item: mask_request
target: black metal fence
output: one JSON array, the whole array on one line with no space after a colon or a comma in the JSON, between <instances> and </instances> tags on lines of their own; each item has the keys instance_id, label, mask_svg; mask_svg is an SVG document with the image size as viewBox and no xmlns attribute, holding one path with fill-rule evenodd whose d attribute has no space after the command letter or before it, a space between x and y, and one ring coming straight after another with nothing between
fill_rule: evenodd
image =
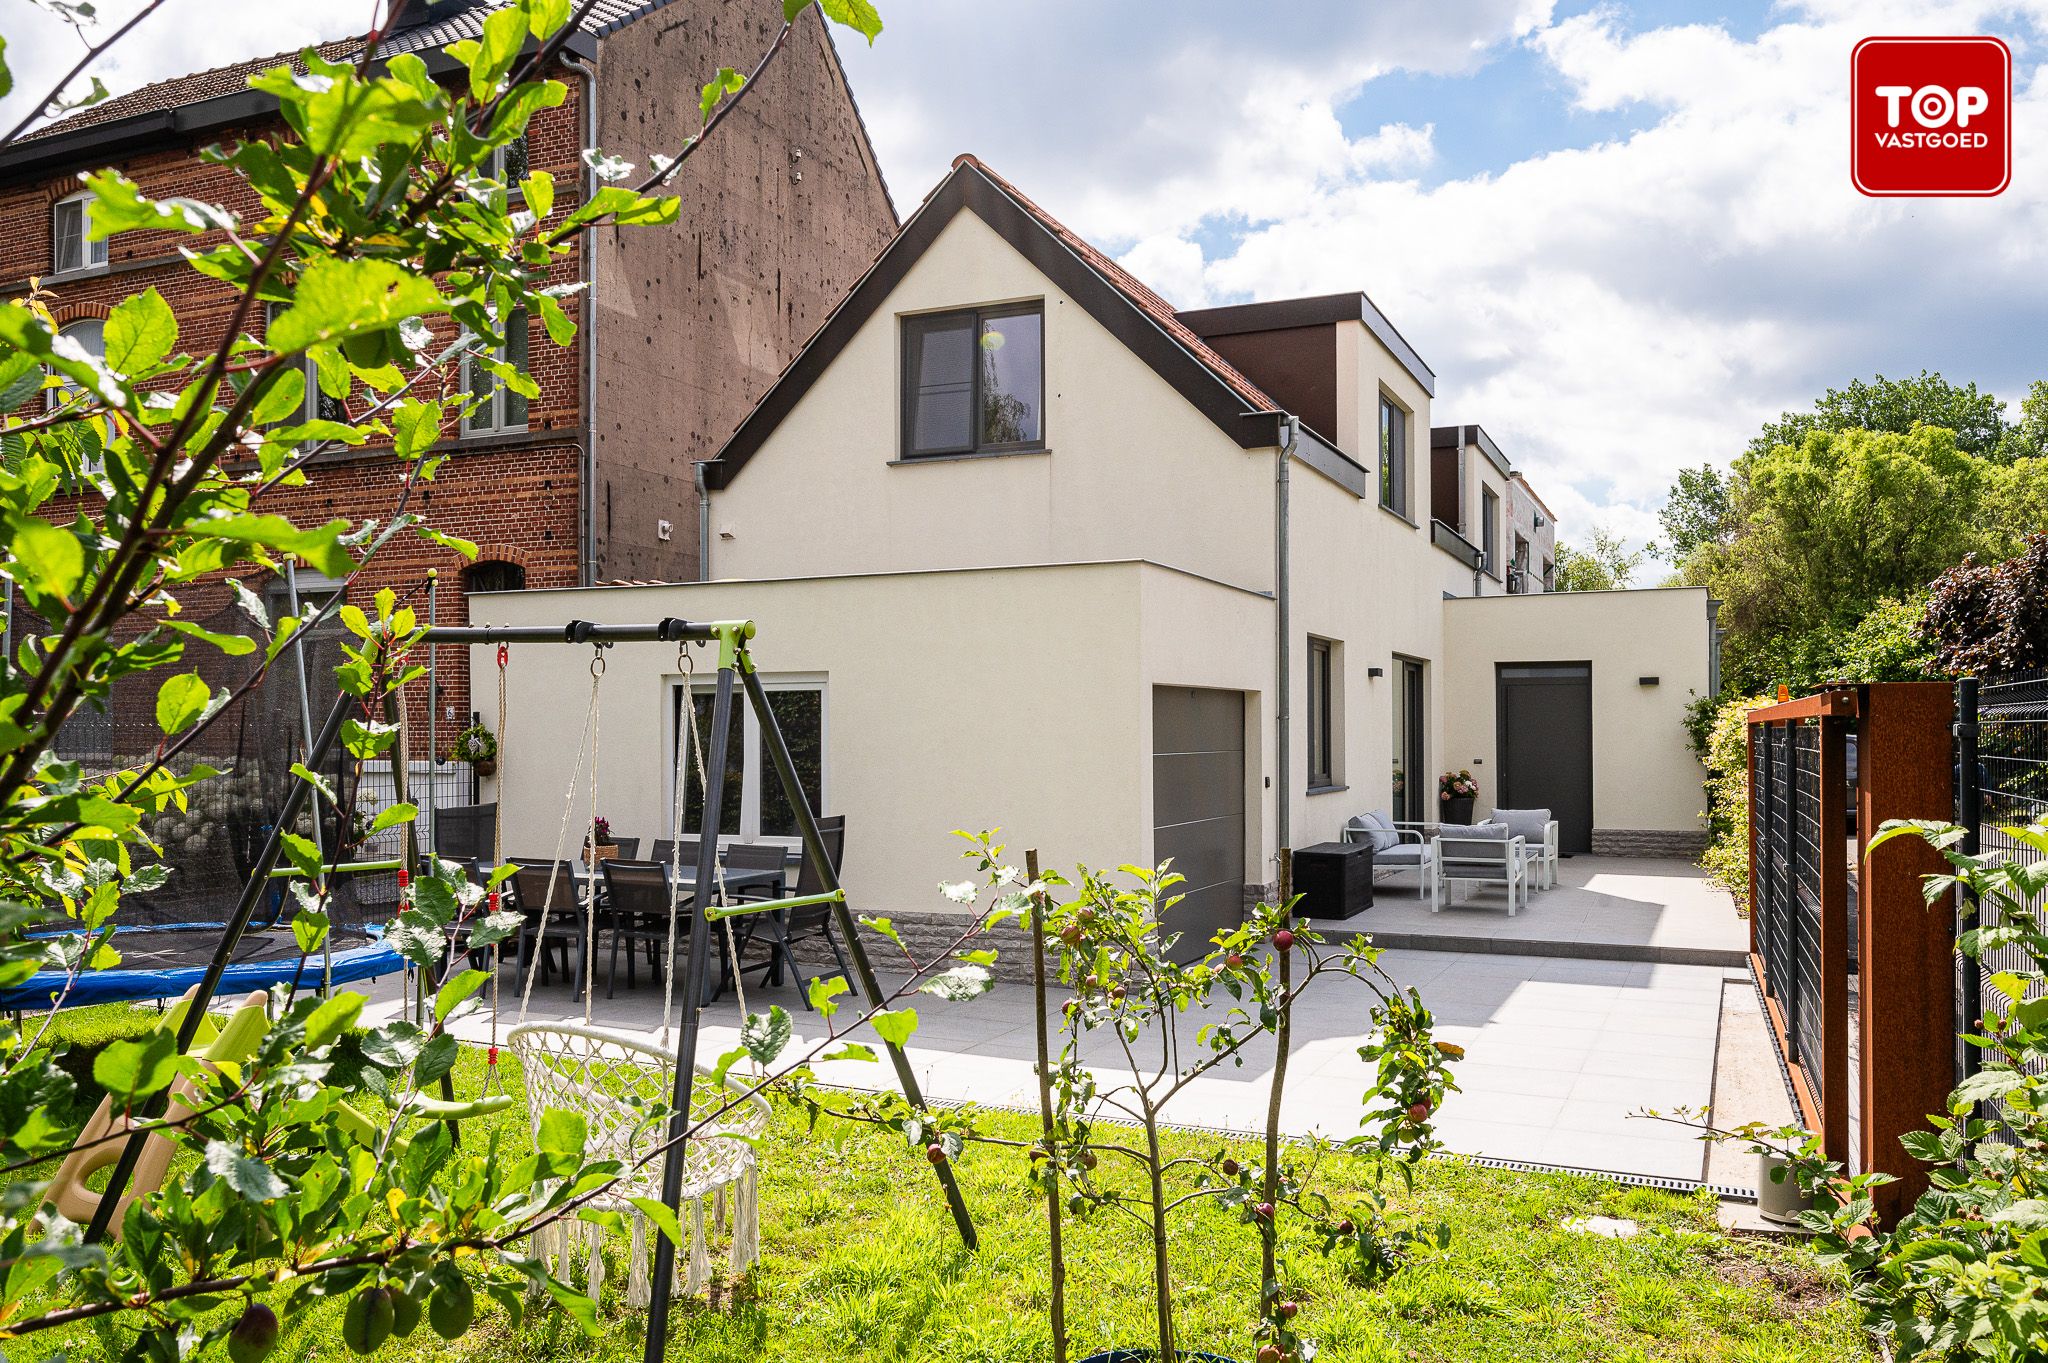
<instances>
[{"instance_id":1,"label":"black metal fence","mask_svg":"<svg viewBox=\"0 0 2048 1363\"><path fill-rule=\"evenodd\" d=\"M2001 831L2007 827L2028 825L2048 816L2048 669L1964 681L1958 685L1958 732L1963 741L1957 769L1957 822L1974 833L1974 851L2030 860L2039 854ZM1976 1031L1986 981L2002 972L2033 972L2039 968L2020 946L2005 946L1983 951L1975 963L1961 962L1960 1024ZM1966 925L1997 926L1996 910L1989 906L1963 909ZM1980 1056L1975 1047L1963 1046L1958 1054L1964 1074L1976 1069ZM2030 906L2038 911L2048 907L2039 901Z\"/></svg>"},{"instance_id":2,"label":"black metal fence","mask_svg":"<svg viewBox=\"0 0 2048 1363\"><path fill-rule=\"evenodd\" d=\"M1756 919L1756 941L1764 968L1764 987L1782 1014L1786 1035L1817 1102L1821 1101L1823 1013L1820 933L1822 861L1840 834L1820 826L1820 728L1816 722L1758 725L1753 731L1751 849L1756 878L1751 910Z\"/></svg>"}]
</instances>

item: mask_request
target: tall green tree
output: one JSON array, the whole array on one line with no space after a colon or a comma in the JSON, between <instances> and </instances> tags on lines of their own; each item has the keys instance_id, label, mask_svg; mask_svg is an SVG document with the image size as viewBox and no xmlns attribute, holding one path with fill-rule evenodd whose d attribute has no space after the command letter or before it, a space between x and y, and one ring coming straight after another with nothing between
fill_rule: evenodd
<instances>
[{"instance_id":1,"label":"tall green tree","mask_svg":"<svg viewBox=\"0 0 2048 1363\"><path fill-rule=\"evenodd\" d=\"M1709 464L1681 471L1658 515L1669 561L1680 565L1702 547L1724 543L1736 528L1733 476Z\"/></svg>"},{"instance_id":2,"label":"tall green tree","mask_svg":"<svg viewBox=\"0 0 2048 1363\"><path fill-rule=\"evenodd\" d=\"M1597 524L1590 529L1584 549L1560 543L1554 560L1554 590L1566 592L1616 590L1628 587L1641 564L1656 553L1654 544L1631 552L1620 536Z\"/></svg>"},{"instance_id":3,"label":"tall green tree","mask_svg":"<svg viewBox=\"0 0 2048 1363\"><path fill-rule=\"evenodd\" d=\"M1924 370L1916 377L1893 379L1880 374L1868 382L1858 379L1839 389L1829 388L1809 412L1785 412L1775 422L1767 422L1747 448L1754 458L1779 445L1799 446L1810 433L1861 430L1908 434L1917 423L1953 431L1958 448L1975 455L1993 457L2007 431L2003 402L1991 393L1980 391L1974 382L1956 385L1934 372Z\"/></svg>"}]
</instances>

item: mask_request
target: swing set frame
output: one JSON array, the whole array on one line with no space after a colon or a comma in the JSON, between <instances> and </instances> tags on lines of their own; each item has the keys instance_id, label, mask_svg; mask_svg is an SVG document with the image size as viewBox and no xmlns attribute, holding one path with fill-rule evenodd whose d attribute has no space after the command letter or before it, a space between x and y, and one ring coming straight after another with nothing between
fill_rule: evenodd
<instances>
[{"instance_id":1,"label":"swing set frame","mask_svg":"<svg viewBox=\"0 0 2048 1363\"><path fill-rule=\"evenodd\" d=\"M812 808L748 647L757 627L749 620L695 622L669 616L650 624L606 624L572 618L560 626L428 625L421 638L424 645L583 645L598 649L627 642L716 643L718 657L697 864L702 869L715 868L724 806L727 747L736 694L743 694L796 820L805 858L825 890L818 895L726 908L711 904L715 876L701 872L695 879L684 991L661 1198L673 1212L679 1206L708 972L712 924L742 912L770 911L821 903L829 906L863 997L876 1008L887 1000L861 941L838 874L827 855ZM282 838L311 794L311 784L300 777L294 782L180 1027L178 1050L188 1052L209 1004L282 854ZM676 1247L665 1235L656 1236L651 1301L645 1336L647 1363L664 1360ZM125 1144L86 1238L103 1239L112 1210L129 1185L144 1142L140 1130ZM950 1164L932 1166L961 1238L970 1251L978 1245L976 1229ZM343 694L310 742L306 768L315 771L336 740L353 698ZM924 1109L924 1098L903 1047L884 1041L900 1092L914 1108ZM407 824L407 865L416 861L414 825ZM406 756L394 757L395 773Z\"/></svg>"}]
</instances>

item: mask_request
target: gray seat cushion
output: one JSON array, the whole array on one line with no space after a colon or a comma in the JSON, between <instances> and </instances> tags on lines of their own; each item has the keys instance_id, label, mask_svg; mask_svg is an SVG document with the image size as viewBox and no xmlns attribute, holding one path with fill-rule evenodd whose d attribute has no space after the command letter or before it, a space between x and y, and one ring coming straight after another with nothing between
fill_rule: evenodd
<instances>
[{"instance_id":1,"label":"gray seat cushion","mask_svg":"<svg viewBox=\"0 0 2048 1363\"><path fill-rule=\"evenodd\" d=\"M1490 816L1490 822L1506 827L1510 836L1519 836L1534 844L1542 844L1545 834L1545 825L1553 818L1549 809L1497 809Z\"/></svg>"},{"instance_id":2,"label":"gray seat cushion","mask_svg":"<svg viewBox=\"0 0 2048 1363\"><path fill-rule=\"evenodd\" d=\"M1355 832L1357 841L1370 841L1377 855L1396 846L1399 840L1385 812L1377 809L1352 818L1347 824L1347 829Z\"/></svg>"},{"instance_id":3,"label":"gray seat cushion","mask_svg":"<svg viewBox=\"0 0 2048 1363\"><path fill-rule=\"evenodd\" d=\"M1441 824L1438 831L1441 837L1449 839L1472 839L1505 840L1513 836L1505 825L1493 823L1482 823L1474 825Z\"/></svg>"},{"instance_id":4,"label":"gray seat cushion","mask_svg":"<svg viewBox=\"0 0 2048 1363\"><path fill-rule=\"evenodd\" d=\"M1410 842L1398 844L1383 851L1376 848L1373 855L1374 870L1420 867L1426 850L1422 844Z\"/></svg>"}]
</instances>

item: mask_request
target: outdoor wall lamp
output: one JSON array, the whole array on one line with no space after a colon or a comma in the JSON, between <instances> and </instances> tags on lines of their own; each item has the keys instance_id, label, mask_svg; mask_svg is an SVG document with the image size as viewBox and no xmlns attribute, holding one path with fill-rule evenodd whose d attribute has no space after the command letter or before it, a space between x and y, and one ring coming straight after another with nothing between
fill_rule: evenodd
<instances>
[{"instance_id":1,"label":"outdoor wall lamp","mask_svg":"<svg viewBox=\"0 0 2048 1363\"><path fill-rule=\"evenodd\" d=\"M1368 679L1374 679L1384 676L1384 669L1377 666L1370 666L1368 669Z\"/></svg>"},{"instance_id":2,"label":"outdoor wall lamp","mask_svg":"<svg viewBox=\"0 0 2048 1363\"><path fill-rule=\"evenodd\" d=\"M1639 685L1645 687L1654 687L1660 685L1660 678L1657 676L1639 676L1638 681Z\"/></svg>"}]
</instances>

